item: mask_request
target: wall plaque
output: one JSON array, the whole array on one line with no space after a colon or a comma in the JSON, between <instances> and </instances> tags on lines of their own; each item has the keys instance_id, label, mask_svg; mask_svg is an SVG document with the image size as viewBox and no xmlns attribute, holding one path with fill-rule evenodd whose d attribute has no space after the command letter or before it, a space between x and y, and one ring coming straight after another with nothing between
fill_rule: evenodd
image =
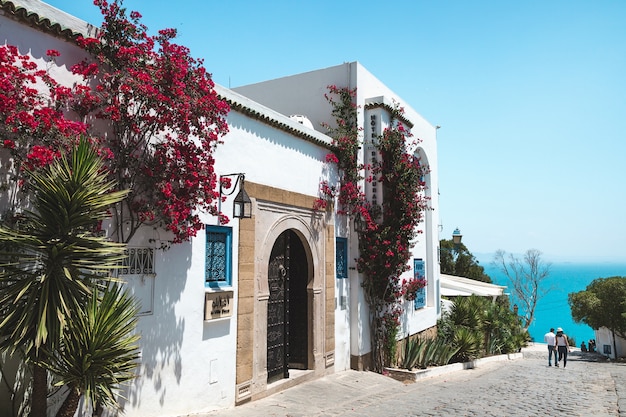
<instances>
[{"instance_id":1,"label":"wall plaque","mask_svg":"<svg viewBox=\"0 0 626 417\"><path fill-rule=\"evenodd\" d=\"M220 291L218 292L209 292L205 293L205 320L210 320L232 316L232 309L233 305L232 301L233 297L233 291Z\"/></svg>"}]
</instances>

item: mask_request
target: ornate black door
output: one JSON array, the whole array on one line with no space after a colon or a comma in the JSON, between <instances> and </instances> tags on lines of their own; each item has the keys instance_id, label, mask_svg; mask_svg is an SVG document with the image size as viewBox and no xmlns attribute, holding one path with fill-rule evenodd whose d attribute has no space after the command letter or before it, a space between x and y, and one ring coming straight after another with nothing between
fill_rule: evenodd
<instances>
[{"instance_id":1,"label":"ornate black door","mask_svg":"<svg viewBox=\"0 0 626 417\"><path fill-rule=\"evenodd\" d=\"M289 377L289 367L303 369L307 369L307 333L307 312L306 289L308 278L308 267L303 246L298 236L292 231L285 231L278 238L274 245L269 262L268 273L269 296L267 318L267 360L268 382L273 382L280 379Z\"/></svg>"},{"instance_id":2,"label":"ornate black door","mask_svg":"<svg viewBox=\"0 0 626 417\"><path fill-rule=\"evenodd\" d=\"M268 382L272 382L276 380L289 377L288 368L288 306L288 293L289 289L288 274L288 266L289 252L288 237L287 233L282 233L278 238L272 249L268 271L269 296L267 318L267 360Z\"/></svg>"}]
</instances>

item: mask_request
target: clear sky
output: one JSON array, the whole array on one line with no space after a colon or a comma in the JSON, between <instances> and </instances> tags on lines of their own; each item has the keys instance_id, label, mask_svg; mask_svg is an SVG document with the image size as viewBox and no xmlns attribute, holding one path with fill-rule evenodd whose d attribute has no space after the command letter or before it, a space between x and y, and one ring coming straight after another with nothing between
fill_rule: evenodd
<instances>
[{"instance_id":1,"label":"clear sky","mask_svg":"<svg viewBox=\"0 0 626 417\"><path fill-rule=\"evenodd\" d=\"M531 248L540 249L548 261L626 261L626 0L427 1L413 0L386 2L362 0L183 1L125 0L124 6L140 13L152 33L161 28L178 28L178 43L189 47L194 57L201 58L216 82L229 88L354 61L358 61L434 125L440 125L438 143L441 238L449 238L454 228L459 227L468 250L479 255L501 249L518 255ZM102 21L99 11L90 0L50 0L46 2L95 25Z\"/></svg>"}]
</instances>

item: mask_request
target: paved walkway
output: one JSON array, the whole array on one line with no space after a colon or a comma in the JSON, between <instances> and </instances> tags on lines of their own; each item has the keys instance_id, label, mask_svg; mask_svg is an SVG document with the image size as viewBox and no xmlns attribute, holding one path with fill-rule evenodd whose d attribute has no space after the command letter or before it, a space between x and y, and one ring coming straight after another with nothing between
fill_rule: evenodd
<instances>
[{"instance_id":1,"label":"paved walkway","mask_svg":"<svg viewBox=\"0 0 626 417\"><path fill-rule=\"evenodd\" d=\"M421 379L413 383L404 384L388 377L370 372L345 371L303 384L266 398L227 410L195 415L199 417L219 416L232 417L266 417L273 416L296 417L328 417L446 416L586 416L615 416L626 417L626 363L609 363L599 355L572 352L568 358L567 368L547 367L547 348L542 343L523 349L523 358L484 363L474 369L456 371L446 374Z\"/></svg>"}]
</instances>

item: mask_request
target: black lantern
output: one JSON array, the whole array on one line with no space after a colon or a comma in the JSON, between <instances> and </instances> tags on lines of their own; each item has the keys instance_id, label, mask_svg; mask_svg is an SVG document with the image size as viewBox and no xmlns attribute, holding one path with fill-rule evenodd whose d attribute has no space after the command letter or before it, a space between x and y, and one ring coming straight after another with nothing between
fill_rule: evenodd
<instances>
[{"instance_id":1,"label":"black lantern","mask_svg":"<svg viewBox=\"0 0 626 417\"><path fill-rule=\"evenodd\" d=\"M234 200L234 208L233 217L238 218L252 218L252 203L250 198L244 188L244 181L242 175L240 190Z\"/></svg>"},{"instance_id":2,"label":"black lantern","mask_svg":"<svg viewBox=\"0 0 626 417\"><path fill-rule=\"evenodd\" d=\"M235 173L233 174L220 175L220 196L219 203L220 205L219 210L221 213L221 203L224 196L228 196L233 194L239 183L239 192L235 197L233 203L233 218L252 218L252 203L250 198L244 188L245 174L241 173ZM225 193L223 188L221 179L224 177L231 177L236 176L235 183L229 193Z\"/></svg>"},{"instance_id":3,"label":"black lantern","mask_svg":"<svg viewBox=\"0 0 626 417\"><path fill-rule=\"evenodd\" d=\"M368 226L366 221L361 212L357 212L354 217L354 231L360 234L366 231Z\"/></svg>"}]
</instances>

